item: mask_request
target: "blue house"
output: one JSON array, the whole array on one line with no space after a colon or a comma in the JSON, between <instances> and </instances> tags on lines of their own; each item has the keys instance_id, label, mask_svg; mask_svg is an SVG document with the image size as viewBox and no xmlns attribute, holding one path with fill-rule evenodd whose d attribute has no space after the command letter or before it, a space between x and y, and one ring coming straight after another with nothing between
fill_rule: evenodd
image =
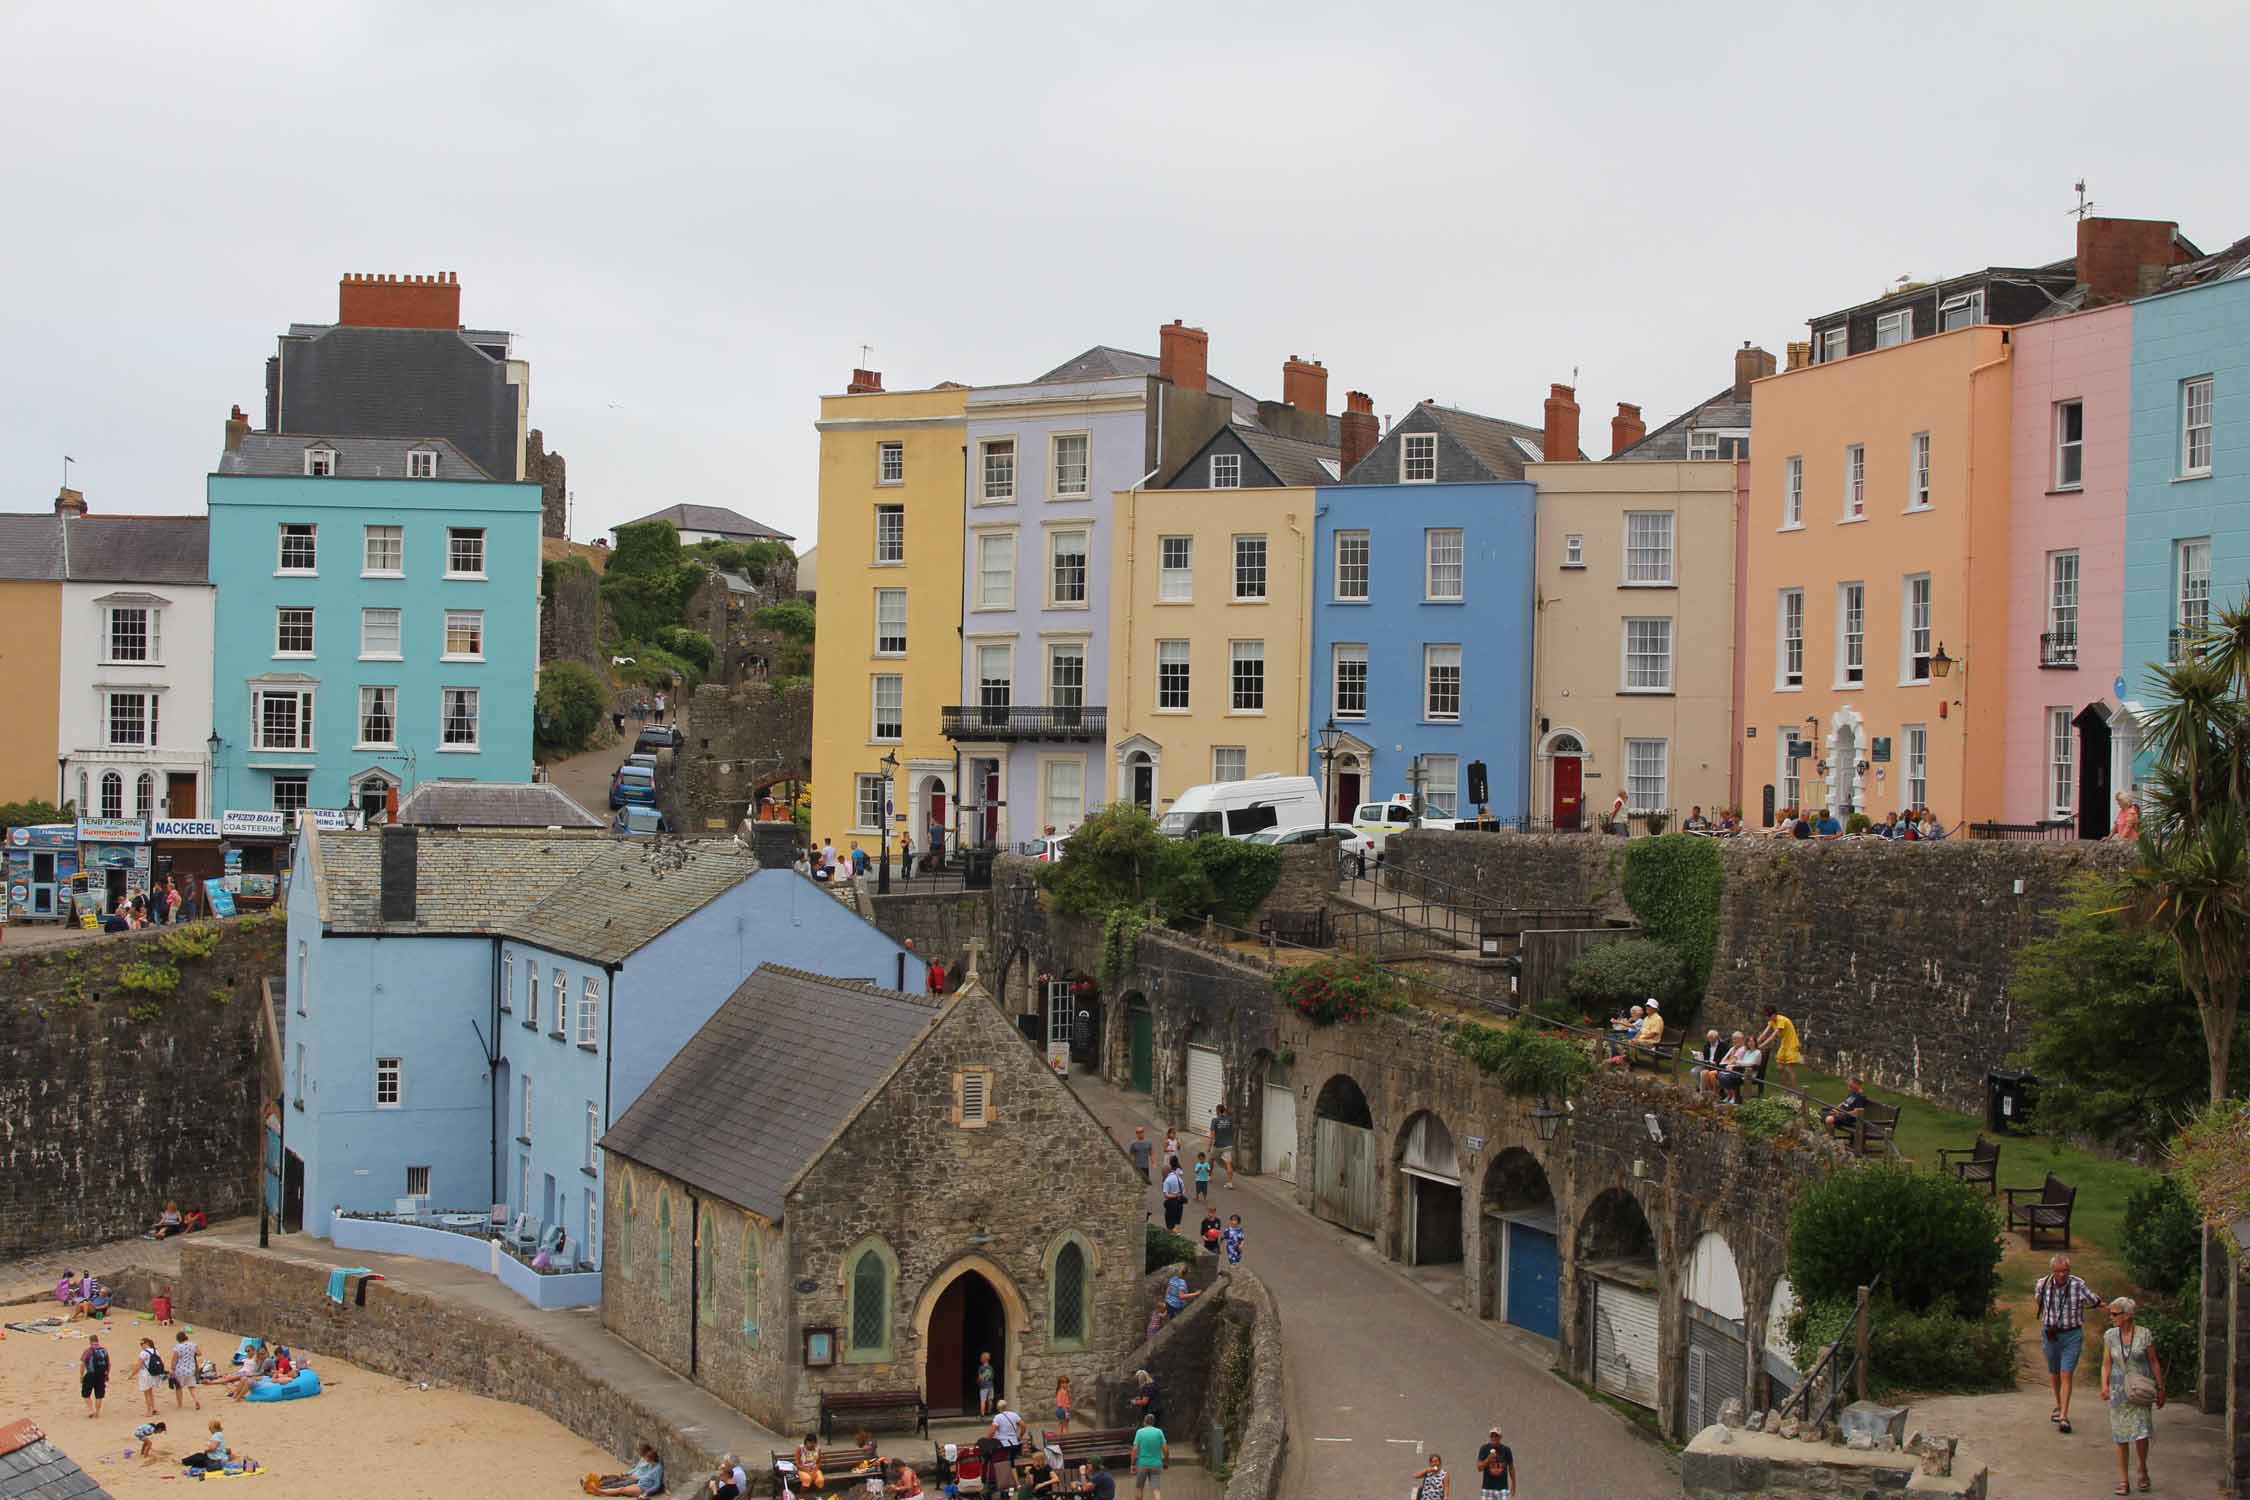
<instances>
[{"instance_id":1,"label":"blue house","mask_svg":"<svg viewBox=\"0 0 2250 1500\"><path fill-rule=\"evenodd\" d=\"M1342 484L1319 490L1313 586L1311 743L1331 718L1341 732L1326 791L1333 817L1348 821L1355 804L1408 791L1417 775L1431 816L1474 816L1467 768L1481 760L1488 775L1486 806L1497 817L1518 817L1528 808L1535 487L1523 479L1523 465L1541 459L1542 430L1425 402L1419 405L1349 469ZM1325 772L1316 750L1307 769L1317 777Z\"/></svg>"},{"instance_id":2,"label":"blue house","mask_svg":"<svg viewBox=\"0 0 2250 1500\"><path fill-rule=\"evenodd\" d=\"M2250 273L2250 244L2186 268L2180 274L2200 277L2197 283L2134 303L2124 565L2122 659L2126 664L2125 708L2134 712L2153 686L2144 667L2171 660L2223 610L2241 601L2250 583Z\"/></svg>"},{"instance_id":3,"label":"blue house","mask_svg":"<svg viewBox=\"0 0 2250 1500\"><path fill-rule=\"evenodd\" d=\"M600 1137L750 972L767 962L919 993L924 969L903 949L792 868L762 868L736 841L661 842L574 832L443 832L398 825L367 832L321 832L309 818L299 833L288 907L290 965L284 1007L286 1150L302 1163L305 1230L326 1235L334 1212L389 1213L405 1197L429 1210L480 1213L500 1204L537 1227L563 1226L575 1260L599 1267Z\"/></svg>"},{"instance_id":4,"label":"blue house","mask_svg":"<svg viewBox=\"0 0 2250 1500\"><path fill-rule=\"evenodd\" d=\"M230 423L227 450L208 482L211 577L225 603L216 620L212 667L217 808L288 814L305 807L381 809L390 790L409 791L421 778L521 782L530 780L541 564L541 488L535 483L497 483L444 439L313 436L251 432Z\"/></svg>"}]
</instances>

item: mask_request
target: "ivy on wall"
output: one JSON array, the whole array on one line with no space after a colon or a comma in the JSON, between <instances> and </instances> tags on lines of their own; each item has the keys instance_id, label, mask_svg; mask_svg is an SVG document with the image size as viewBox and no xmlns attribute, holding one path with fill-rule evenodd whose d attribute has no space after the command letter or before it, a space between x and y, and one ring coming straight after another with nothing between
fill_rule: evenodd
<instances>
[{"instance_id":1,"label":"ivy on wall","mask_svg":"<svg viewBox=\"0 0 2250 1500\"><path fill-rule=\"evenodd\" d=\"M1631 841L1625 853L1623 896L1650 936L1672 948L1685 968L1685 993L1697 1003L1708 984L1718 944L1724 871L1717 842L1694 834L1671 834Z\"/></svg>"}]
</instances>

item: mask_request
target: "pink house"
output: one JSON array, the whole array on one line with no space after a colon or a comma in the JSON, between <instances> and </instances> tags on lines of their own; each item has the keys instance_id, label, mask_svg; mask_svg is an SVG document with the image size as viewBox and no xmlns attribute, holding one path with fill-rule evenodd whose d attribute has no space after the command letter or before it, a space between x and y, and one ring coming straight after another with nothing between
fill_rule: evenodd
<instances>
[{"instance_id":1,"label":"pink house","mask_svg":"<svg viewBox=\"0 0 2250 1500\"><path fill-rule=\"evenodd\" d=\"M2130 712L2113 691L2122 663L2122 596L2133 323L2131 306L2120 304L2020 325L2012 330L2012 474L2006 662L1969 666L2006 673L2002 819L2015 824L2071 817L2084 837L2104 837L2111 827L2114 791L2129 788L2134 741Z\"/></svg>"}]
</instances>

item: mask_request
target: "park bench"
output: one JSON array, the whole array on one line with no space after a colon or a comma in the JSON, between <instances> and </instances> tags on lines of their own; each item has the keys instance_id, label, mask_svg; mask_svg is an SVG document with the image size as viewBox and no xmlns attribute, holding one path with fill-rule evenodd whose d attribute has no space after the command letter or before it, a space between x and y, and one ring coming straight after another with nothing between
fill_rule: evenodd
<instances>
[{"instance_id":1,"label":"park bench","mask_svg":"<svg viewBox=\"0 0 2250 1500\"><path fill-rule=\"evenodd\" d=\"M1300 947L1325 947L1331 945L1332 937L1329 914L1324 910L1307 911L1274 911L1260 918L1258 928L1260 935L1278 942Z\"/></svg>"},{"instance_id":2,"label":"park bench","mask_svg":"<svg viewBox=\"0 0 2250 1500\"><path fill-rule=\"evenodd\" d=\"M1860 1156L1882 1155L1895 1139L1900 1113L1899 1106L1881 1104L1870 1100L1852 1123L1851 1138L1854 1150Z\"/></svg>"},{"instance_id":3,"label":"park bench","mask_svg":"<svg viewBox=\"0 0 2250 1500\"><path fill-rule=\"evenodd\" d=\"M1060 1452L1068 1465L1090 1462L1100 1465L1115 1461L1127 1461L1133 1457L1135 1428L1075 1429L1069 1431L1049 1430L1041 1433L1043 1446Z\"/></svg>"},{"instance_id":4,"label":"park bench","mask_svg":"<svg viewBox=\"0 0 2250 1500\"><path fill-rule=\"evenodd\" d=\"M1941 1148L1938 1153L1940 1170L1953 1172L1961 1181L1973 1185L1981 1183L1988 1187L1988 1196L1997 1196L1997 1166L2000 1150L1998 1145L1979 1133L1972 1148Z\"/></svg>"},{"instance_id":5,"label":"park bench","mask_svg":"<svg viewBox=\"0 0 2250 1500\"><path fill-rule=\"evenodd\" d=\"M2040 1234L2061 1233L2063 1250L2070 1249L2070 1225L2076 1190L2050 1172L2041 1187L2001 1188L2007 1200L2007 1226L2010 1230L2021 1229L2025 1232L2027 1245L2036 1249Z\"/></svg>"},{"instance_id":6,"label":"park bench","mask_svg":"<svg viewBox=\"0 0 2250 1500\"><path fill-rule=\"evenodd\" d=\"M928 1434L927 1406L918 1387L851 1392L822 1392L819 1403L819 1435L824 1442L833 1436L834 1422L838 1415L858 1416L864 1420L869 1413L913 1412L913 1429L925 1438Z\"/></svg>"},{"instance_id":7,"label":"park bench","mask_svg":"<svg viewBox=\"0 0 2250 1500\"><path fill-rule=\"evenodd\" d=\"M870 1442L859 1446L822 1446L818 1465L822 1475L822 1488L862 1485L878 1461L876 1445ZM794 1465L795 1453L795 1449L783 1451L769 1450L775 1493L782 1491L783 1464ZM790 1480L788 1487L801 1494L812 1492L812 1488L799 1473Z\"/></svg>"},{"instance_id":8,"label":"park bench","mask_svg":"<svg viewBox=\"0 0 2250 1500\"><path fill-rule=\"evenodd\" d=\"M1628 1044L1625 1049L1628 1069L1635 1067L1649 1067L1676 1071L1681 1057L1685 1034L1681 1027L1666 1026L1660 1040L1652 1044Z\"/></svg>"}]
</instances>

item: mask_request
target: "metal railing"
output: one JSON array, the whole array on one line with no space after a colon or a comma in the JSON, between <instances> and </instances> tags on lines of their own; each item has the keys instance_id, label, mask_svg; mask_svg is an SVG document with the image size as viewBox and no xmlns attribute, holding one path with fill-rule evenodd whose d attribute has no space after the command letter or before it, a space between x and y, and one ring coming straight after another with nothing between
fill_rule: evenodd
<instances>
[{"instance_id":1,"label":"metal railing","mask_svg":"<svg viewBox=\"0 0 2250 1500\"><path fill-rule=\"evenodd\" d=\"M1369 858L1360 850L1338 847L1338 877L1349 898L1368 909L1335 913L1330 924L1336 946L1371 956L1477 949L1500 907L1451 882Z\"/></svg>"},{"instance_id":2,"label":"metal railing","mask_svg":"<svg viewBox=\"0 0 2250 1500\"><path fill-rule=\"evenodd\" d=\"M2063 818L2028 823L1974 822L1967 825L1967 835L1971 840L1990 841L2071 841L2079 837L2076 819Z\"/></svg>"},{"instance_id":3,"label":"metal railing","mask_svg":"<svg viewBox=\"0 0 2250 1500\"><path fill-rule=\"evenodd\" d=\"M2064 632L2049 632L2041 634L2039 664L2041 668L2075 668L2078 664L2078 636L2075 630Z\"/></svg>"},{"instance_id":4,"label":"metal railing","mask_svg":"<svg viewBox=\"0 0 2250 1500\"><path fill-rule=\"evenodd\" d=\"M1816 1427L1829 1420L1850 1390L1855 1401L1867 1399L1869 1375L1870 1304L1873 1292L1881 1286L1884 1276L1880 1272L1872 1283L1858 1288L1851 1341L1840 1338L1828 1345L1818 1361L1777 1409L1785 1419L1794 1410L1805 1427ZM1816 1413L1813 1402L1820 1397L1820 1405Z\"/></svg>"},{"instance_id":5,"label":"metal railing","mask_svg":"<svg viewBox=\"0 0 2250 1500\"><path fill-rule=\"evenodd\" d=\"M963 741L1102 741L1108 732L1105 706L997 705L950 705L941 707L941 731L945 738Z\"/></svg>"}]
</instances>

